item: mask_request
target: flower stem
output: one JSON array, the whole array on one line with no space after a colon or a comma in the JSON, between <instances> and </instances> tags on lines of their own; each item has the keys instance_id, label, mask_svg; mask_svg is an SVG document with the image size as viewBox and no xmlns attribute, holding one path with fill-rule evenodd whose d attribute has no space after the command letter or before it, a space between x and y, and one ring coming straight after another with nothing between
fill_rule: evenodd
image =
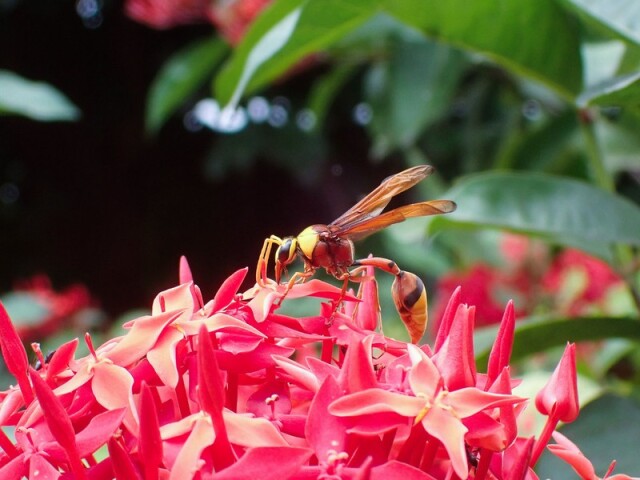
<instances>
[{"instance_id":1,"label":"flower stem","mask_svg":"<svg viewBox=\"0 0 640 480\"><path fill-rule=\"evenodd\" d=\"M422 458L420 464L420 469L426 472L432 465L439 447L439 442L433 438L434 437L429 436L429 440L427 441L423 451Z\"/></svg>"},{"instance_id":2,"label":"flower stem","mask_svg":"<svg viewBox=\"0 0 640 480\"><path fill-rule=\"evenodd\" d=\"M325 339L327 340L323 340L322 345L321 360L326 363L331 364L332 362L333 345L333 341L330 339Z\"/></svg>"},{"instance_id":3,"label":"flower stem","mask_svg":"<svg viewBox=\"0 0 640 480\"><path fill-rule=\"evenodd\" d=\"M594 128L594 124L595 120L593 114L587 109L583 109L578 112L579 122L585 143L585 147L590 174L594 184L604 190L612 192L616 189L612 178L606 170L602 158L602 152L599 147Z\"/></svg>"},{"instance_id":4,"label":"flower stem","mask_svg":"<svg viewBox=\"0 0 640 480\"><path fill-rule=\"evenodd\" d=\"M17 449L9 438L4 431L5 430L0 429L0 448L7 454L9 458L13 458L19 454Z\"/></svg>"},{"instance_id":5,"label":"flower stem","mask_svg":"<svg viewBox=\"0 0 640 480\"><path fill-rule=\"evenodd\" d=\"M175 388L175 392L181 416L186 417L190 415L190 410L189 403L182 375L179 375L178 382Z\"/></svg>"},{"instance_id":6,"label":"flower stem","mask_svg":"<svg viewBox=\"0 0 640 480\"><path fill-rule=\"evenodd\" d=\"M558 419L549 416L542 431L535 444L532 452L530 461L529 465L532 469L539 459L544 449L548 443L559 421Z\"/></svg>"},{"instance_id":7,"label":"flower stem","mask_svg":"<svg viewBox=\"0 0 640 480\"><path fill-rule=\"evenodd\" d=\"M420 461L423 449L422 448L423 444L427 441L428 436L421 423L418 423L412 428L408 437L405 441L400 450L397 460L403 462L408 463L412 465L417 466Z\"/></svg>"},{"instance_id":8,"label":"flower stem","mask_svg":"<svg viewBox=\"0 0 640 480\"><path fill-rule=\"evenodd\" d=\"M493 455L493 452L485 448L482 448L479 453L480 453L478 464L475 475L475 480L484 480L488 471L491 459Z\"/></svg>"}]
</instances>

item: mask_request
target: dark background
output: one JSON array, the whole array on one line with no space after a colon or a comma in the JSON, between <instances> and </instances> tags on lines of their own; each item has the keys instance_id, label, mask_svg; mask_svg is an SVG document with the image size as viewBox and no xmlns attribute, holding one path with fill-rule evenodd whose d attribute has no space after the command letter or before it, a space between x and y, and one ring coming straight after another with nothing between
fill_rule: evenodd
<instances>
[{"instance_id":1,"label":"dark background","mask_svg":"<svg viewBox=\"0 0 640 480\"><path fill-rule=\"evenodd\" d=\"M326 134L331 143L320 163L306 165L301 158L300 170L308 175L292 175L291 170L257 157L248 169L228 171L223 177L212 178L205 173L212 159L212 149L220 139L211 131L188 132L181 121L184 111L173 117L154 139L144 131L144 105L149 85L167 57L191 41L211 34L211 27L203 25L155 31L125 17L122 2L104 2L99 27L85 26L72 1L30 0L0 1L0 67L32 80L45 81L61 91L80 108L83 117L75 123L44 123L17 117L0 117L0 183L17 187L18 196L15 202L0 201L0 291L7 291L18 281L41 271L50 276L56 289L78 281L86 285L105 311L114 316L133 307L147 307L158 291L176 284L179 255L186 255L206 299L211 297L220 281L237 269L249 265L252 274L263 239L270 234L294 234L310 223L329 222L387 175L401 168L396 161L374 166L367 158L367 138L362 129L349 121L349 115L339 115ZM280 86L290 92L303 91L315 72L311 69ZM339 164L341 175L334 174ZM211 94L205 89L201 98Z\"/></svg>"}]
</instances>

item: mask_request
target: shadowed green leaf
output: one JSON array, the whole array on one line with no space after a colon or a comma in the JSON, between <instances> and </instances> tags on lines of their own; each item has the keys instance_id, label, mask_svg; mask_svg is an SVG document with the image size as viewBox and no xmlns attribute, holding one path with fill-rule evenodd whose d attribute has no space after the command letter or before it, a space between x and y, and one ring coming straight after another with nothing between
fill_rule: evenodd
<instances>
[{"instance_id":1,"label":"shadowed green leaf","mask_svg":"<svg viewBox=\"0 0 640 480\"><path fill-rule=\"evenodd\" d=\"M577 100L577 104L582 107L593 105L633 107L631 108L640 109L640 71L635 73L613 78L604 83L593 87L587 90L580 95Z\"/></svg>"},{"instance_id":2,"label":"shadowed green leaf","mask_svg":"<svg viewBox=\"0 0 640 480\"><path fill-rule=\"evenodd\" d=\"M596 27L601 31L606 31L615 36L635 43L640 45L640 3L636 0L563 0L562 2L569 8L577 13L592 26Z\"/></svg>"},{"instance_id":3,"label":"shadowed green leaf","mask_svg":"<svg viewBox=\"0 0 640 480\"><path fill-rule=\"evenodd\" d=\"M399 2L395 0L383 0L382 4L386 10L400 20L421 30L434 38L483 54L511 70L542 82L567 98L574 98L581 88L582 72L578 23L553 0L526 0L512 1L478 0L471 2L463 0L406 0Z\"/></svg>"},{"instance_id":4,"label":"shadowed green leaf","mask_svg":"<svg viewBox=\"0 0 640 480\"><path fill-rule=\"evenodd\" d=\"M153 134L157 132L167 120L186 99L204 84L228 50L226 44L218 38L208 38L191 44L170 57L160 70L153 82L149 91L146 110L146 127L148 132Z\"/></svg>"},{"instance_id":5,"label":"shadowed green leaf","mask_svg":"<svg viewBox=\"0 0 640 480\"><path fill-rule=\"evenodd\" d=\"M5 114L21 115L38 121L74 121L80 117L80 111L69 99L56 89L47 83L28 80L10 71L0 70L0 115Z\"/></svg>"},{"instance_id":6,"label":"shadowed green leaf","mask_svg":"<svg viewBox=\"0 0 640 480\"><path fill-rule=\"evenodd\" d=\"M536 353L542 352L550 348L564 345L568 342L591 341L597 341L612 338L622 338L640 341L640 319L635 317L608 317L543 318L534 318L517 320L512 358L515 362ZM479 365L486 365L489 353L497 332L497 327L490 327L482 329L478 329L474 338L476 353L476 358Z\"/></svg>"},{"instance_id":7,"label":"shadowed green leaf","mask_svg":"<svg viewBox=\"0 0 640 480\"><path fill-rule=\"evenodd\" d=\"M370 126L376 139L375 154L380 157L386 156L395 148L407 149L413 146L418 136L450 107L450 103L466 64L464 54L456 49L421 38L394 42L388 61L382 62L369 73L367 84L367 99L373 108L374 114Z\"/></svg>"},{"instance_id":8,"label":"shadowed green leaf","mask_svg":"<svg viewBox=\"0 0 640 480\"><path fill-rule=\"evenodd\" d=\"M601 250L617 243L633 245L640 245L640 207L620 196L597 188L587 183L563 177L542 174L494 172L465 177L445 195L458 203L457 211L449 215L435 218L430 225L432 232L446 227L461 226L500 228L522 233L542 236L556 243L585 246L592 246L592 250Z\"/></svg>"}]
</instances>

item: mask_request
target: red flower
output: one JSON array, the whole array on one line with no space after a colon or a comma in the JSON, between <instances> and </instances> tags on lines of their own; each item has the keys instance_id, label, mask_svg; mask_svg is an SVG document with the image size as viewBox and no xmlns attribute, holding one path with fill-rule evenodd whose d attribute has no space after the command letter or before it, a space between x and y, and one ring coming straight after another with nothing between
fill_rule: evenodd
<instances>
[{"instance_id":1,"label":"red flower","mask_svg":"<svg viewBox=\"0 0 640 480\"><path fill-rule=\"evenodd\" d=\"M159 29L165 29L184 24L201 23L206 21L210 0L127 0L125 7L126 14L133 19L148 26Z\"/></svg>"},{"instance_id":2,"label":"red flower","mask_svg":"<svg viewBox=\"0 0 640 480\"><path fill-rule=\"evenodd\" d=\"M579 405L577 385L576 352L576 344L567 344L561 359L548 382L536 396L535 405L539 412L548 417L543 430L535 445L530 465L535 465L544 447L548 442L557 425L561 421L566 423L573 422L579 414Z\"/></svg>"},{"instance_id":3,"label":"red flower","mask_svg":"<svg viewBox=\"0 0 640 480\"><path fill-rule=\"evenodd\" d=\"M126 323L127 333L94 348L90 336L85 337L90 354L76 359L77 339L62 345L40 370L29 369L26 353L5 311L0 307L0 343L10 372L18 379L19 386L0 393L0 427L16 427L13 440L0 428L0 478L86 478L105 480L116 478L190 478L253 479L339 478L363 480L473 478L477 480L536 479L531 467L559 419L570 421L577 413L574 349L569 348L547 387L538 395L536 403L549 418L547 431L536 440L518 437L516 418L525 399L512 395L509 361L513 339L514 307L508 304L486 374L476 372L472 339L475 307L460 303L463 292L455 291L443 316L434 347L409 344L386 337L379 321L377 290L373 275L363 278L358 296L342 295L340 288L315 279L289 288L272 282L240 292L247 269L233 273L209 302L204 300L185 259L180 260L180 285L157 294L149 314ZM302 296L320 303L317 315L299 318L278 314L280 304ZM106 445L109 457L97 464L93 452Z\"/></svg>"},{"instance_id":4,"label":"red flower","mask_svg":"<svg viewBox=\"0 0 640 480\"><path fill-rule=\"evenodd\" d=\"M227 39L231 44L238 44L242 38L247 28L251 22L265 7L271 3L271 0L233 0L229 1L221 0L215 0L209 3L211 6L208 12L209 18L216 27L223 37Z\"/></svg>"},{"instance_id":5,"label":"red flower","mask_svg":"<svg viewBox=\"0 0 640 480\"><path fill-rule=\"evenodd\" d=\"M23 340L27 342L44 337L58 330L76 314L91 305L93 301L86 287L80 284L74 284L61 291L55 291L52 287L50 279L46 275L38 274L27 280L17 283L14 290L4 296L7 307L10 312L15 308L16 313L13 317L17 330Z\"/></svg>"},{"instance_id":6,"label":"red flower","mask_svg":"<svg viewBox=\"0 0 640 480\"><path fill-rule=\"evenodd\" d=\"M443 444L456 474L463 478L467 475L468 467L464 442L464 437L468 430L461 420L481 411L503 405L513 404L524 400L514 396L488 393L472 387L451 391L445 390L443 379L433 361L420 349L412 345L407 346L412 365L408 373L409 392L398 393L378 388L372 388L351 394L338 399L330 405L329 412L336 416L353 417L384 413L393 413L397 415L389 426L399 427L407 424L402 418L407 417L415 424L420 423L427 434L433 437Z\"/></svg>"},{"instance_id":7,"label":"red flower","mask_svg":"<svg viewBox=\"0 0 640 480\"><path fill-rule=\"evenodd\" d=\"M500 322L504 309L502 299L523 297L527 300L531 292L530 281L518 271L511 273L483 264L479 263L473 265L467 272L463 273L452 272L438 279L437 296L438 300L435 317L439 319L443 317L445 305L444 301L450 297L458 286L462 287L461 301L476 307L475 315L476 321L479 326L494 324ZM516 317L524 315L526 310L515 310Z\"/></svg>"},{"instance_id":8,"label":"red flower","mask_svg":"<svg viewBox=\"0 0 640 480\"><path fill-rule=\"evenodd\" d=\"M547 384L537 395L535 401L536 407L542 414L550 416L566 423L572 422L577 418L579 411L575 349L575 344L568 344L560 361Z\"/></svg>"},{"instance_id":9,"label":"red flower","mask_svg":"<svg viewBox=\"0 0 640 480\"><path fill-rule=\"evenodd\" d=\"M583 314L589 310L590 305L597 304L605 299L606 294L611 287L622 284L622 279L604 262L576 249L566 249L556 257L548 270L542 279L542 287L555 298L558 308L570 315L578 315Z\"/></svg>"},{"instance_id":10,"label":"red flower","mask_svg":"<svg viewBox=\"0 0 640 480\"><path fill-rule=\"evenodd\" d=\"M269 4L272 0L127 0L125 7L127 15L133 19L150 27L160 29L168 29L179 25L208 22L212 23L216 27L223 37L233 44L239 43L243 36L246 29L253 19Z\"/></svg>"}]
</instances>

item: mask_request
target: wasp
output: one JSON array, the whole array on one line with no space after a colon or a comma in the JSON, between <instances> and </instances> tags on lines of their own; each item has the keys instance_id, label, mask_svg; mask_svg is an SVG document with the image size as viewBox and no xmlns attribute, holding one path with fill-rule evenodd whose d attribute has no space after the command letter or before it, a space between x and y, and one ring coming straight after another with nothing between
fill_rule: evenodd
<instances>
[{"instance_id":1,"label":"wasp","mask_svg":"<svg viewBox=\"0 0 640 480\"><path fill-rule=\"evenodd\" d=\"M357 281L363 267L372 266L395 276L392 288L392 297L403 322L408 329L412 342L417 343L426 329L427 319L427 302L424 284L415 274L400 269L394 261L378 257L355 260L354 242L393 224L400 223L408 218L451 213L457 208L452 200L433 200L405 205L383 213L391 199L415 185L433 173L434 169L427 164L410 168L386 178L380 185L331 223L310 225L297 235L282 238L272 235L264 241L256 271L256 282L263 287L267 282L267 268L273 245L277 246L275 253L275 280L278 285L288 266L298 257L304 262L304 271L293 274L287 285L287 291L297 282L303 282L314 274L317 269L324 268L327 273L344 282L343 294L350 280Z\"/></svg>"}]
</instances>

